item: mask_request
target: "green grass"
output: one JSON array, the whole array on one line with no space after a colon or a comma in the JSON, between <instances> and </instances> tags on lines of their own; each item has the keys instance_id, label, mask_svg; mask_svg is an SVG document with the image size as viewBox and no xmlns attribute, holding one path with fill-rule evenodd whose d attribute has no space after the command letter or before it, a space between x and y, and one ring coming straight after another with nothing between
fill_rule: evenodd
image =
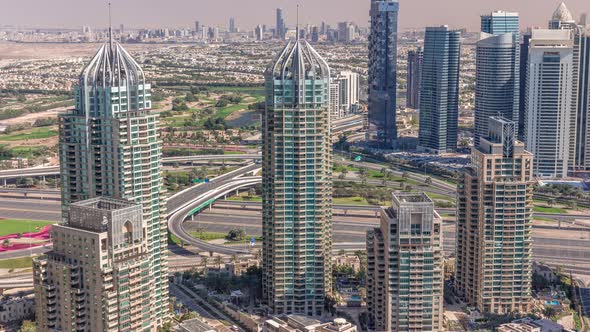
<instances>
[{"instance_id":1,"label":"green grass","mask_svg":"<svg viewBox=\"0 0 590 332\"><path fill-rule=\"evenodd\" d=\"M333 200L333 204L340 205L351 205L368 206L370 205L365 198L357 196L353 196L355 197L334 197Z\"/></svg>"},{"instance_id":2,"label":"green grass","mask_svg":"<svg viewBox=\"0 0 590 332\"><path fill-rule=\"evenodd\" d=\"M10 134L4 135L0 135L0 141L8 141L12 142L17 141L21 141L31 139L40 139L52 137L57 136L58 132L55 128L51 127L43 127L41 128L37 128L30 130L21 131Z\"/></svg>"},{"instance_id":3,"label":"green grass","mask_svg":"<svg viewBox=\"0 0 590 332\"><path fill-rule=\"evenodd\" d=\"M426 192L426 193L431 199L436 200L444 200L452 202L456 201L454 196L448 196L430 192Z\"/></svg>"},{"instance_id":4,"label":"green grass","mask_svg":"<svg viewBox=\"0 0 590 332\"><path fill-rule=\"evenodd\" d=\"M164 122L167 127L182 127L184 126L185 120L189 119L192 117L189 115L183 115L181 116L175 116L163 119Z\"/></svg>"},{"instance_id":5,"label":"green grass","mask_svg":"<svg viewBox=\"0 0 590 332\"><path fill-rule=\"evenodd\" d=\"M32 258L30 257L23 257L21 258L20 258L0 260L0 269L14 269L27 268L31 268L32 266Z\"/></svg>"},{"instance_id":6,"label":"green grass","mask_svg":"<svg viewBox=\"0 0 590 332\"><path fill-rule=\"evenodd\" d=\"M233 197L228 197L227 200L234 201L256 202L262 202L262 197L258 196L231 196Z\"/></svg>"},{"instance_id":7,"label":"green grass","mask_svg":"<svg viewBox=\"0 0 590 332\"><path fill-rule=\"evenodd\" d=\"M244 109L247 109L249 103L239 103L241 104L237 104L231 105L221 108L218 109L213 117L216 118L221 118L225 119L226 117L230 115L234 112Z\"/></svg>"},{"instance_id":8,"label":"green grass","mask_svg":"<svg viewBox=\"0 0 590 332\"><path fill-rule=\"evenodd\" d=\"M534 206L533 208L533 212L543 213L560 214L566 214L568 213L567 210L560 208L545 206Z\"/></svg>"},{"instance_id":9,"label":"green grass","mask_svg":"<svg viewBox=\"0 0 590 332\"><path fill-rule=\"evenodd\" d=\"M47 147L43 146L17 146L9 149L10 153L14 156L19 157L27 157L27 158L41 155L43 151L47 150Z\"/></svg>"},{"instance_id":10,"label":"green grass","mask_svg":"<svg viewBox=\"0 0 590 332\"><path fill-rule=\"evenodd\" d=\"M178 237L173 234L169 233L170 239L171 242L179 246L181 245L181 241Z\"/></svg>"},{"instance_id":11,"label":"green grass","mask_svg":"<svg viewBox=\"0 0 590 332\"><path fill-rule=\"evenodd\" d=\"M22 233L35 232L39 230L48 225L55 224L55 222L43 221L28 220L12 219L5 219L0 221L0 236Z\"/></svg>"},{"instance_id":12,"label":"green grass","mask_svg":"<svg viewBox=\"0 0 590 332\"><path fill-rule=\"evenodd\" d=\"M190 232L190 235L196 238L204 241L208 241L220 239L224 239L225 238L227 234L226 233L208 232Z\"/></svg>"},{"instance_id":13,"label":"green grass","mask_svg":"<svg viewBox=\"0 0 590 332\"><path fill-rule=\"evenodd\" d=\"M544 217L540 217L534 216L533 219L539 221L552 222L556 222L556 220L550 218Z\"/></svg>"},{"instance_id":14,"label":"green grass","mask_svg":"<svg viewBox=\"0 0 590 332\"><path fill-rule=\"evenodd\" d=\"M208 86L208 91L218 93L233 92L246 94L253 95L264 95L265 89L264 91L264 87L245 87L223 86Z\"/></svg>"}]
</instances>

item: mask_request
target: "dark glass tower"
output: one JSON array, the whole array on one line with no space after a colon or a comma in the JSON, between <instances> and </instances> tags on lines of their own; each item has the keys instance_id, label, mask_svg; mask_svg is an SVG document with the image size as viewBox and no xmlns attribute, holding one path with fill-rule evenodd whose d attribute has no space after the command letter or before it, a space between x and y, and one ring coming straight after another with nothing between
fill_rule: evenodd
<instances>
[{"instance_id":1,"label":"dark glass tower","mask_svg":"<svg viewBox=\"0 0 590 332\"><path fill-rule=\"evenodd\" d=\"M409 50L407 60L407 86L406 107L414 109L419 109L420 105L419 101L420 97L421 79L423 59L423 52L420 46L417 50Z\"/></svg>"},{"instance_id":2,"label":"dark glass tower","mask_svg":"<svg viewBox=\"0 0 590 332\"><path fill-rule=\"evenodd\" d=\"M519 18L518 13L511 13L498 11L481 17L482 31L481 38L476 45L476 78L475 101L475 130L474 141L476 148L479 144L481 138L487 136L488 130L489 116L501 116L518 124L519 118L520 74Z\"/></svg>"},{"instance_id":3,"label":"dark glass tower","mask_svg":"<svg viewBox=\"0 0 590 332\"><path fill-rule=\"evenodd\" d=\"M397 137L396 118L397 62L397 33L399 4L397 0L385 0L381 1L371 0L370 16L371 28L369 39L369 69L368 73L369 95L368 117L369 123L368 139L375 141L380 148L390 148Z\"/></svg>"},{"instance_id":4,"label":"dark glass tower","mask_svg":"<svg viewBox=\"0 0 590 332\"><path fill-rule=\"evenodd\" d=\"M459 81L460 46L460 32L456 30L451 30L446 26L430 27L426 28L424 48L424 58L422 72L420 104L419 148L424 151L436 153L446 153L455 151L457 147L458 105Z\"/></svg>"}]
</instances>

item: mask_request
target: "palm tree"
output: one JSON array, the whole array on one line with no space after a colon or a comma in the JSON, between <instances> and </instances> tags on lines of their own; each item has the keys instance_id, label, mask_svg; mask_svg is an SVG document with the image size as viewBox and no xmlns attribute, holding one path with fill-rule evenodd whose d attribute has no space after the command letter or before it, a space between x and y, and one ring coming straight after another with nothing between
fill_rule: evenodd
<instances>
[{"instance_id":1,"label":"palm tree","mask_svg":"<svg viewBox=\"0 0 590 332\"><path fill-rule=\"evenodd\" d=\"M207 256L202 256L201 259L201 266L203 267L204 275L206 276L208 273L208 268L207 263L208 265L208 260Z\"/></svg>"},{"instance_id":2,"label":"palm tree","mask_svg":"<svg viewBox=\"0 0 590 332\"><path fill-rule=\"evenodd\" d=\"M219 255L215 257L215 261L218 266L218 269L221 273L221 266L222 260L221 255L220 257Z\"/></svg>"}]
</instances>

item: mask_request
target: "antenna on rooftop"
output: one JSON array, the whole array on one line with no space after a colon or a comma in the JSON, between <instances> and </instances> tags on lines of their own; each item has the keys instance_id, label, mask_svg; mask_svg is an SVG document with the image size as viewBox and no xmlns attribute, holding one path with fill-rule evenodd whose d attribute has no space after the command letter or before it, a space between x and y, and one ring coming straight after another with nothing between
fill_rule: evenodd
<instances>
[{"instance_id":1,"label":"antenna on rooftop","mask_svg":"<svg viewBox=\"0 0 590 332\"><path fill-rule=\"evenodd\" d=\"M108 6L109 26L108 30L109 40L109 45L112 52L113 41L112 38L112 30L111 13L111 4L109 1Z\"/></svg>"},{"instance_id":2,"label":"antenna on rooftop","mask_svg":"<svg viewBox=\"0 0 590 332\"><path fill-rule=\"evenodd\" d=\"M297 4L296 9L297 7L296 14L297 12L296 19L296 41L298 41L300 36L299 35L299 4Z\"/></svg>"}]
</instances>

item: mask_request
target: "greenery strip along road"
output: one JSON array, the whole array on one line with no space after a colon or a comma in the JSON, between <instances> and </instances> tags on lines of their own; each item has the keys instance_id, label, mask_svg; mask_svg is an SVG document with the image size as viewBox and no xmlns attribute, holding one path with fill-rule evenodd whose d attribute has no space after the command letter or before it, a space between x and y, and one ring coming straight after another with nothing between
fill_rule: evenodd
<instances>
[{"instance_id":1,"label":"greenery strip along road","mask_svg":"<svg viewBox=\"0 0 590 332\"><path fill-rule=\"evenodd\" d=\"M33 233L39 231L45 226L55 224L55 222L45 221L28 220L14 219L0 219L0 236L10 235L12 234Z\"/></svg>"}]
</instances>

